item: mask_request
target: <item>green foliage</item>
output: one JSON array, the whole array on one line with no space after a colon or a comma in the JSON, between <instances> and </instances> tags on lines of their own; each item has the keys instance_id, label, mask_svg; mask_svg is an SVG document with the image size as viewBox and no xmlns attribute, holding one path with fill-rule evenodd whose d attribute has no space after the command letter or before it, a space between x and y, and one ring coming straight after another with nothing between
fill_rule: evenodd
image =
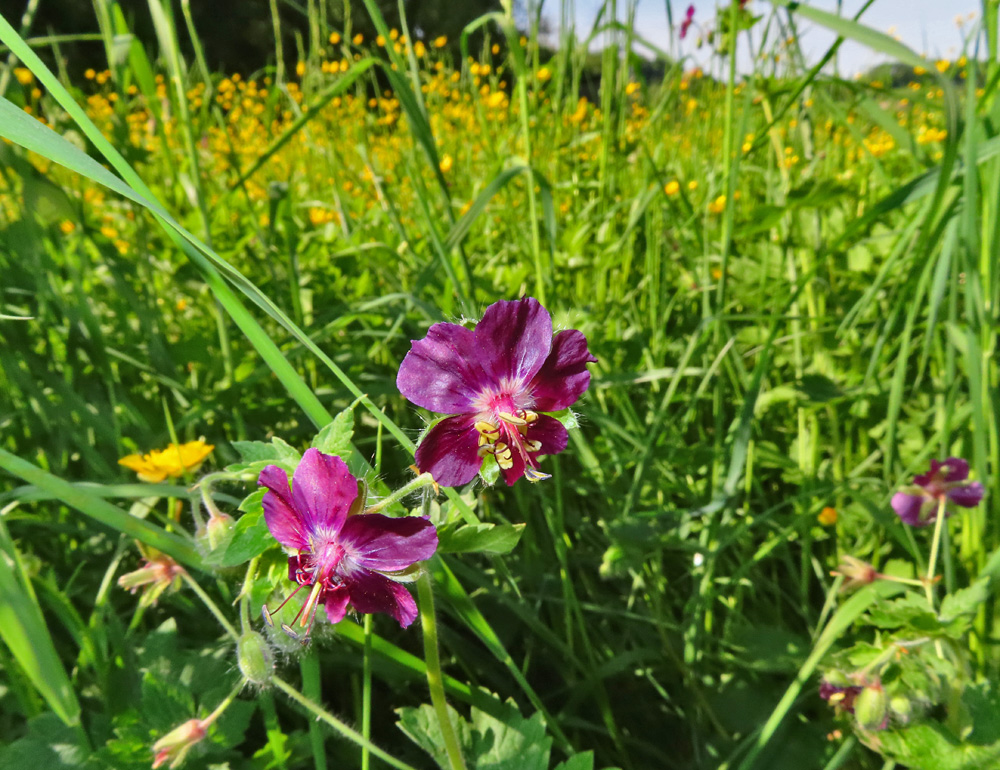
<instances>
[{"instance_id":1,"label":"green foliage","mask_svg":"<svg viewBox=\"0 0 1000 770\"><path fill-rule=\"evenodd\" d=\"M449 715L459 737L466 766L471 770L550 770L550 753L553 740L546 735L545 723L539 713L525 720L511 700L504 704L504 713L501 719L472 707L469 721L449 707ZM443 740L434 708L429 705L396 710L399 715L398 727L412 740L429 754L442 770L450 770L451 766L445 753ZM587 752L573 755L552 770L593 770L593 754Z\"/></svg>"},{"instance_id":2,"label":"green foliage","mask_svg":"<svg viewBox=\"0 0 1000 770\"><path fill-rule=\"evenodd\" d=\"M453 714L470 767L786 768L821 767L989 767L997 763L995 581L999 564L996 328L1000 309L996 25L984 24L986 58L936 67L883 33L805 4L777 2L781 14L727 4L707 26L722 51L754 45L755 71L726 83L727 61L715 60L707 75L686 71L628 27L604 14L589 38L561 24L557 44L541 46L531 18L492 16L467 27L477 4L407 4L408 34L394 3L352 4L350 31L340 3L278 1L277 32L267 4L158 3L158 42L140 9L105 0L93 4L105 58L45 73L49 42L20 40L6 21L0 36L31 73L4 73L0 149L0 468L20 485L0 490L6 538L1 555L0 766L148 768L153 743L193 718L205 718L238 684L237 639L261 629L254 661L276 661L270 688L241 691L186 758L191 767L362 767L378 746L392 747L389 767L443 763L441 726L426 701L432 657L410 630L378 616L367 630L350 617L332 629L320 609L309 648L279 630L306 602L302 590L266 632L258 616L297 588L264 521L257 475L272 463L292 474L306 446L344 457L378 502L410 480L414 441L428 422L393 387L399 360L433 322L471 320L496 299L543 293L557 327L582 329L597 360L589 393L557 418L571 433L566 453L541 460L548 481L506 487L491 457L470 489L401 495L386 514L427 513L440 527L441 558L430 561L445 689ZM881 574L913 580L926 574L926 533L904 530L887 501L931 457L968 456L988 502L945 522L934 601L882 579L844 599L830 573L844 553L869 560ZM853 83L798 64L802 52L784 31L807 20L905 63ZM217 447L203 470L145 490L115 460L201 436ZM115 581L137 566L133 538L170 555L187 570L181 590L130 596ZM825 736L858 721L814 697L817 671L885 688L846 743ZM228 543L208 552L197 529L210 505L237 519ZM276 68L235 79L229 45ZM390 709L417 745L401 747ZM531 704L529 720L503 700ZM317 713L289 693L309 693Z\"/></svg>"}]
</instances>

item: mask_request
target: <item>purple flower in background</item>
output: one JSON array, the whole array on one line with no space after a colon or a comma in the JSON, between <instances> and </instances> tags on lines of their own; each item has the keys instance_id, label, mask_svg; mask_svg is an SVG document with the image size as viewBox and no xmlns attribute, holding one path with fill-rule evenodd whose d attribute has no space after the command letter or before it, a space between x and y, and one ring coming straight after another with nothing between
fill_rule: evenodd
<instances>
[{"instance_id":1,"label":"purple flower in background","mask_svg":"<svg viewBox=\"0 0 1000 770\"><path fill-rule=\"evenodd\" d=\"M474 479L487 454L494 456L509 486L523 476L534 482L548 476L538 471L537 456L560 453L567 446L568 432L558 420L541 412L554 412L568 408L586 391L591 377L585 364L597 361L588 350L585 335L573 329L553 333L551 317L536 299L528 297L517 301L498 301L488 308L474 330L450 323L433 324L424 339L413 342L398 371L397 386L406 399L431 411L452 415L435 424L426 434L416 451L416 462L420 472L430 472L438 484L457 487Z\"/></svg>"},{"instance_id":2,"label":"purple flower in background","mask_svg":"<svg viewBox=\"0 0 1000 770\"><path fill-rule=\"evenodd\" d=\"M932 459L929 471L915 477L912 485L903 488L893 496L891 503L894 510L903 522L912 526L923 527L935 521L942 500L966 508L975 507L983 499L984 491L982 483L968 481L969 468L966 460L949 456L943 463Z\"/></svg>"},{"instance_id":3,"label":"purple flower in background","mask_svg":"<svg viewBox=\"0 0 1000 770\"><path fill-rule=\"evenodd\" d=\"M685 17L681 22L679 35L680 39L684 39L686 36L691 25L692 26L695 9L693 5L688 6Z\"/></svg>"},{"instance_id":4,"label":"purple flower in background","mask_svg":"<svg viewBox=\"0 0 1000 770\"><path fill-rule=\"evenodd\" d=\"M306 586L312 586L308 599L292 623L282 627L293 636L297 636L291 627L300 618L307 638L319 605L323 605L330 623L338 623L344 616L349 606L359 613L385 613L396 619L404 629L417 617L416 604L407 589L396 581L417 562L430 558L436 550L438 539L435 527L424 517L393 518L379 514L348 514L358 494L358 483L342 459L311 448L306 451L294 473L290 490L286 471L274 464L261 471L258 484L267 488L263 501L265 521L271 534L285 547L296 552L289 560L289 578L299 586L292 595ZM270 613L265 606L263 615L270 625Z\"/></svg>"},{"instance_id":5,"label":"purple flower in background","mask_svg":"<svg viewBox=\"0 0 1000 770\"><path fill-rule=\"evenodd\" d=\"M823 679L820 685L819 690L819 696L835 708L854 714L854 702L856 698L861 692L863 688L860 686L848 685L840 686Z\"/></svg>"}]
</instances>

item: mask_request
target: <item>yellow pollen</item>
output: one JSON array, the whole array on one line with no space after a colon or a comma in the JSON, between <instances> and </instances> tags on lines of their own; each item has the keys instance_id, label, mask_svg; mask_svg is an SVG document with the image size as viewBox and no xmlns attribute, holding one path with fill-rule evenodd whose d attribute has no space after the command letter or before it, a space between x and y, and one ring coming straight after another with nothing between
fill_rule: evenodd
<instances>
[{"instance_id":1,"label":"yellow pollen","mask_svg":"<svg viewBox=\"0 0 1000 770\"><path fill-rule=\"evenodd\" d=\"M492 443L498 440L500 436L500 431L499 427L487 421L477 421L474 425L475 429L480 433L481 443L484 439L487 443Z\"/></svg>"},{"instance_id":2,"label":"yellow pollen","mask_svg":"<svg viewBox=\"0 0 1000 770\"><path fill-rule=\"evenodd\" d=\"M525 450L531 453L538 452L541 448L541 442L537 440L526 440L524 443Z\"/></svg>"},{"instance_id":3,"label":"yellow pollen","mask_svg":"<svg viewBox=\"0 0 1000 770\"><path fill-rule=\"evenodd\" d=\"M527 420L505 412L497 412L497 417L502 421L512 425L521 426L529 424Z\"/></svg>"}]
</instances>

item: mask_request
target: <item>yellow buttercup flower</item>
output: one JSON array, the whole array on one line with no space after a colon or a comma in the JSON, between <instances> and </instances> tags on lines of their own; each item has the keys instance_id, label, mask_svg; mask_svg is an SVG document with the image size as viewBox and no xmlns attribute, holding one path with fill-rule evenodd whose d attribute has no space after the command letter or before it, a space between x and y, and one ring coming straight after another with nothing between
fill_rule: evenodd
<instances>
[{"instance_id":1,"label":"yellow buttercup flower","mask_svg":"<svg viewBox=\"0 0 1000 770\"><path fill-rule=\"evenodd\" d=\"M838 516L836 509L828 506L823 508L821 512L818 514L817 519L820 524L824 526L831 526L836 524Z\"/></svg>"},{"instance_id":2,"label":"yellow buttercup flower","mask_svg":"<svg viewBox=\"0 0 1000 770\"><path fill-rule=\"evenodd\" d=\"M156 484L168 478L178 478L186 471L192 472L197 470L205 459L214 449L214 445L207 444L201 439L180 445L172 443L164 450L153 450L146 455L132 454L120 459L118 463L136 472L140 480Z\"/></svg>"},{"instance_id":3,"label":"yellow buttercup flower","mask_svg":"<svg viewBox=\"0 0 1000 770\"><path fill-rule=\"evenodd\" d=\"M15 77L19 84L24 85L28 85L32 83L34 79L32 72L28 69L24 67L18 67L13 70Z\"/></svg>"}]
</instances>

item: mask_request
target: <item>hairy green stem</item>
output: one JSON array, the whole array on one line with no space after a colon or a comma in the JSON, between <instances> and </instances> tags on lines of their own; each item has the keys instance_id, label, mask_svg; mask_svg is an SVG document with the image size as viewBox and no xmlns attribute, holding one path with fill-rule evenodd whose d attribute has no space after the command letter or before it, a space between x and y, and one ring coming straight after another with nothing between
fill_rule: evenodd
<instances>
[{"instance_id":1,"label":"hairy green stem","mask_svg":"<svg viewBox=\"0 0 1000 770\"><path fill-rule=\"evenodd\" d=\"M433 599L433 590L429 573L424 572L417 581L420 614L423 631L425 659L429 689L433 706L438 719L451 770L466 770L459 742L449 715L442 677Z\"/></svg>"},{"instance_id":2,"label":"hairy green stem","mask_svg":"<svg viewBox=\"0 0 1000 770\"><path fill-rule=\"evenodd\" d=\"M221 611L215 603L187 571L182 571L181 577L198 597L206 606L231 637L235 640L239 640L239 635L233 626Z\"/></svg>"},{"instance_id":3,"label":"hairy green stem","mask_svg":"<svg viewBox=\"0 0 1000 770\"><path fill-rule=\"evenodd\" d=\"M433 476L429 473L423 473L408 483L364 510L364 514L378 512L395 503L418 490L431 485L434 483Z\"/></svg>"},{"instance_id":4,"label":"hairy green stem","mask_svg":"<svg viewBox=\"0 0 1000 770\"><path fill-rule=\"evenodd\" d=\"M275 676L271 680L276 687L320 721L324 722L346 738L363 747L367 746L372 754L398 770L417 770L410 765L397 759L376 746L311 700L298 691L288 683Z\"/></svg>"}]
</instances>

